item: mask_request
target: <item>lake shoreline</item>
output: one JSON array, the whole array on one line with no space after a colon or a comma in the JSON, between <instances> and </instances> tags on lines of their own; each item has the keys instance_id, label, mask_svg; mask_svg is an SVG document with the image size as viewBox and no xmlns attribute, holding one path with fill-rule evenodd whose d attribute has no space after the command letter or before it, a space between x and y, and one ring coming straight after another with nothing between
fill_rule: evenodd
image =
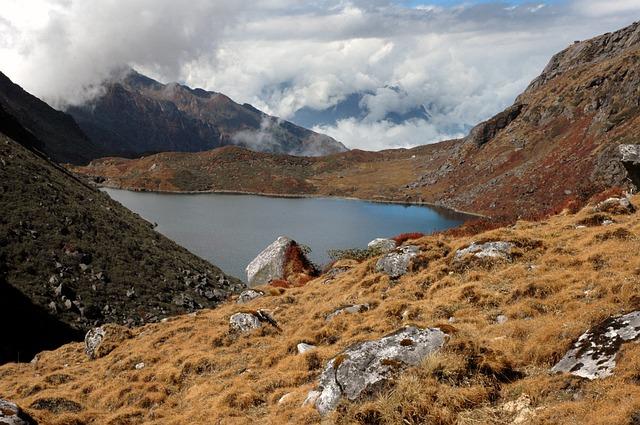
<instances>
[{"instance_id":1,"label":"lake shoreline","mask_svg":"<svg viewBox=\"0 0 640 425\"><path fill-rule=\"evenodd\" d=\"M373 199L353 197L307 194L289 194L230 190L216 189L200 191L159 190L153 190L137 188L129 188L106 184L97 184L97 188L103 188L145 193L172 194L190 194L192 195L205 194L249 195L276 198L305 199L332 199L358 201L386 204L413 206L423 206L447 211L463 215L479 218L489 218L489 216L473 212L471 212L427 202L414 202L379 199Z\"/></svg>"}]
</instances>

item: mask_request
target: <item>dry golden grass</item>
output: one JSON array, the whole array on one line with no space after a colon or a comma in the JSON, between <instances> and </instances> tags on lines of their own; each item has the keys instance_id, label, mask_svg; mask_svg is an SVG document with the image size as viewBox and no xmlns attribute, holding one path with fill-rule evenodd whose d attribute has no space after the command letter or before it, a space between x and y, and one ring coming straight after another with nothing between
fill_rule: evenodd
<instances>
[{"instance_id":1,"label":"dry golden grass","mask_svg":"<svg viewBox=\"0 0 640 425\"><path fill-rule=\"evenodd\" d=\"M412 272L396 281L374 271L375 259L367 260L325 284L322 275L301 288L266 289L266 296L241 307L231 302L218 308L132 330L133 336L104 357L93 361L86 359L82 344L69 344L55 351L42 353L35 364L10 364L0 367L0 396L14 400L44 424L244 424L321 423L321 418L313 408L300 406L328 360L354 342L377 338L407 324L442 327L451 336L444 348L373 395L354 403L344 401L325 423L402 424L509 424L520 414L504 406L523 397L531 402L526 423L551 424L627 424L640 408L640 344L626 344L619 355L614 377L592 382L567 375L552 375L548 371L581 333L604 318L640 308L640 215L612 215L615 225L576 228L576 223L592 223L590 207L574 215L565 214L537 223L524 222L471 237L428 236L413 242L424 246L426 251ZM453 262L455 250L473 241L509 240L518 244L518 256L511 262L477 262L463 268ZM267 326L246 335L228 334L228 316L243 309L265 309L271 311L282 330ZM65 411L65 402L55 412L30 408L37 400L59 397L82 405L80 412ZM342 314L327 322L324 317L339 305L369 302L370 310L357 314ZM318 345L316 350L299 356L295 348L300 341ZM502 313L509 321L499 325L495 319ZM290 394L282 404L277 403L284 394ZM144 361L143 370L134 366Z\"/></svg>"}]
</instances>

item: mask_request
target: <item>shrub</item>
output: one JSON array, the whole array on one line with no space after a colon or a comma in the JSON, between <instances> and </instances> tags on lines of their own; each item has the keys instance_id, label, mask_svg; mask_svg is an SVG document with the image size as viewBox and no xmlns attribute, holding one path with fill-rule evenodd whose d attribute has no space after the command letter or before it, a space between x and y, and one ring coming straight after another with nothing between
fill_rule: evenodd
<instances>
[{"instance_id":1,"label":"shrub","mask_svg":"<svg viewBox=\"0 0 640 425\"><path fill-rule=\"evenodd\" d=\"M392 238L396 243L397 247L401 245L405 242L409 240L413 240L421 238L425 236L425 234L420 232L412 232L410 233L403 233Z\"/></svg>"}]
</instances>

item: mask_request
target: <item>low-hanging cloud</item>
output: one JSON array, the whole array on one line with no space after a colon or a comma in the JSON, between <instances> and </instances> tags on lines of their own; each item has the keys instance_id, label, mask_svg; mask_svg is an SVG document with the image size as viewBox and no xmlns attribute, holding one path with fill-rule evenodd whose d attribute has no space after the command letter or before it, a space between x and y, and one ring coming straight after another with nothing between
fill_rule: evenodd
<instances>
[{"instance_id":1,"label":"low-hanging cloud","mask_svg":"<svg viewBox=\"0 0 640 425\"><path fill-rule=\"evenodd\" d=\"M572 42L625 26L640 9L640 0L537 2L515 5L501 1L445 7L426 4L411 8L389 0L327 0L304 2L297 0L265 0L249 3L218 0L195 0L184 5L168 0L101 1L59 0L33 0L32 9L39 12L30 16L25 0L6 0L9 6L0 11L0 69L31 92L58 106L80 102L94 94L101 81L128 65L162 81L177 81L227 94L237 101L251 103L266 112L287 119L303 106L317 110L333 107L352 93L365 93L361 105L366 114L315 128L354 148L377 149L412 146L459 136L471 126L506 107L541 70L552 54ZM389 112L401 113L423 106L431 117L428 121L415 119L395 124L385 118Z\"/></svg>"}]
</instances>

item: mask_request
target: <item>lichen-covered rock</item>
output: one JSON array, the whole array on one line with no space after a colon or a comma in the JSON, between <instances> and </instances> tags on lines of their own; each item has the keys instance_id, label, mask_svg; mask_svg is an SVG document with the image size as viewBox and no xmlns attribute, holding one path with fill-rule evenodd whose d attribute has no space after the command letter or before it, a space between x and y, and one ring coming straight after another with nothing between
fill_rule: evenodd
<instances>
[{"instance_id":1,"label":"lichen-covered rock","mask_svg":"<svg viewBox=\"0 0 640 425\"><path fill-rule=\"evenodd\" d=\"M369 310L370 307L368 303L363 304L357 304L340 307L335 310L326 317L327 322L328 321L339 315L344 314L351 314L364 312Z\"/></svg>"},{"instance_id":2,"label":"lichen-covered rock","mask_svg":"<svg viewBox=\"0 0 640 425\"><path fill-rule=\"evenodd\" d=\"M622 343L635 340L640 336L640 311L636 311L620 317L609 318L581 335L565 355L550 371L555 372L567 372L574 375L590 379L604 378L613 374L613 370L616 364L615 360Z\"/></svg>"},{"instance_id":3,"label":"lichen-covered rock","mask_svg":"<svg viewBox=\"0 0 640 425\"><path fill-rule=\"evenodd\" d=\"M386 254L379 259L376 265L376 271L383 272L393 278L397 278L407 273L412 259L416 257L420 251L418 247L410 245L398 248L395 250Z\"/></svg>"},{"instance_id":4,"label":"lichen-covered rock","mask_svg":"<svg viewBox=\"0 0 640 425\"><path fill-rule=\"evenodd\" d=\"M627 197L613 197L601 202L597 204L594 208L594 212L603 212L613 214L633 214L636 210L635 206L633 205Z\"/></svg>"},{"instance_id":5,"label":"lichen-covered rock","mask_svg":"<svg viewBox=\"0 0 640 425\"><path fill-rule=\"evenodd\" d=\"M0 424L5 425L36 425L36 422L27 414L15 404L9 401L0 398Z\"/></svg>"},{"instance_id":6,"label":"lichen-covered rock","mask_svg":"<svg viewBox=\"0 0 640 425\"><path fill-rule=\"evenodd\" d=\"M260 297L264 296L264 292L252 289L249 289L242 292L241 293L238 298L237 303L240 304L244 304L249 302Z\"/></svg>"},{"instance_id":7,"label":"lichen-covered rock","mask_svg":"<svg viewBox=\"0 0 640 425\"><path fill-rule=\"evenodd\" d=\"M459 261L468 255L472 255L477 258L490 258L507 260L511 259L512 251L515 247L514 243L502 241L495 241L493 242L488 242L480 244L473 243L466 248L457 250L455 254L455 260Z\"/></svg>"},{"instance_id":8,"label":"lichen-covered rock","mask_svg":"<svg viewBox=\"0 0 640 425\"><path fill-rule=\"evenodd\" d=\"M317 271L313 265L307 258L300 246L293 240L285 236L281 236L266 248L246 267L248 286L255 286L267 284L273 280L283 280L292 281L293 285L304 284L311 277L317 275Z\"/></svg>"},{"instance_id":9,"label":"lichen-covered rock","mask_svg":"<svg viewBox=\"0 0 640 425\"><path fill-rule=\"evenodd\" d=\"M329 361L319 380L318 395L315 401L315 405L320 414L324 415L336 407L343 396L353 401L366 391L370 391L390 378L392 374L406 367L417 365L428 355L440 349L444 343L446 334L436 328L421 329L414 327L408 327L377 340L362 342L351 347ZM310 392L308 398L316 397L316 393Z\"/></svg>"},{"instance_id":10,"label":"lichen-covered rock","mask_svg":"<svg viewBox=\"0 0 640 425\"><path fill-rule=\"evenodd\" d=\"M379 251L381 253L385 253L394 250L396 247L396 243L394 240L383 238L376 238L367 244L368 249Z\"/></svg>"},{"instance_id":11,"label":"lichen-covered rock","mask_svg":"<svg viewBox=\"0 0 640 425\"><path fill-rule=\"evenodd\" d=\"M112 324L109 324L91 329L85 334L85 352L90 359L96 359L104 356L108 354L125 340L131 338L132 335L130 330L122 326Z\"/></svg>"},{"instance_id":12,"label":"lichen-covered rock","mask_svg":"<svg viewBox=\"0 0 640 425\"><path fill-rule=\"evenodd\" d=\"M266 322L279 330L279 326L270 313L264 310L258 310L254 312L239 312L232 315L229 320L230 330L234 332L245 332L259 328Z\"/></svg>"}]
</instances>

